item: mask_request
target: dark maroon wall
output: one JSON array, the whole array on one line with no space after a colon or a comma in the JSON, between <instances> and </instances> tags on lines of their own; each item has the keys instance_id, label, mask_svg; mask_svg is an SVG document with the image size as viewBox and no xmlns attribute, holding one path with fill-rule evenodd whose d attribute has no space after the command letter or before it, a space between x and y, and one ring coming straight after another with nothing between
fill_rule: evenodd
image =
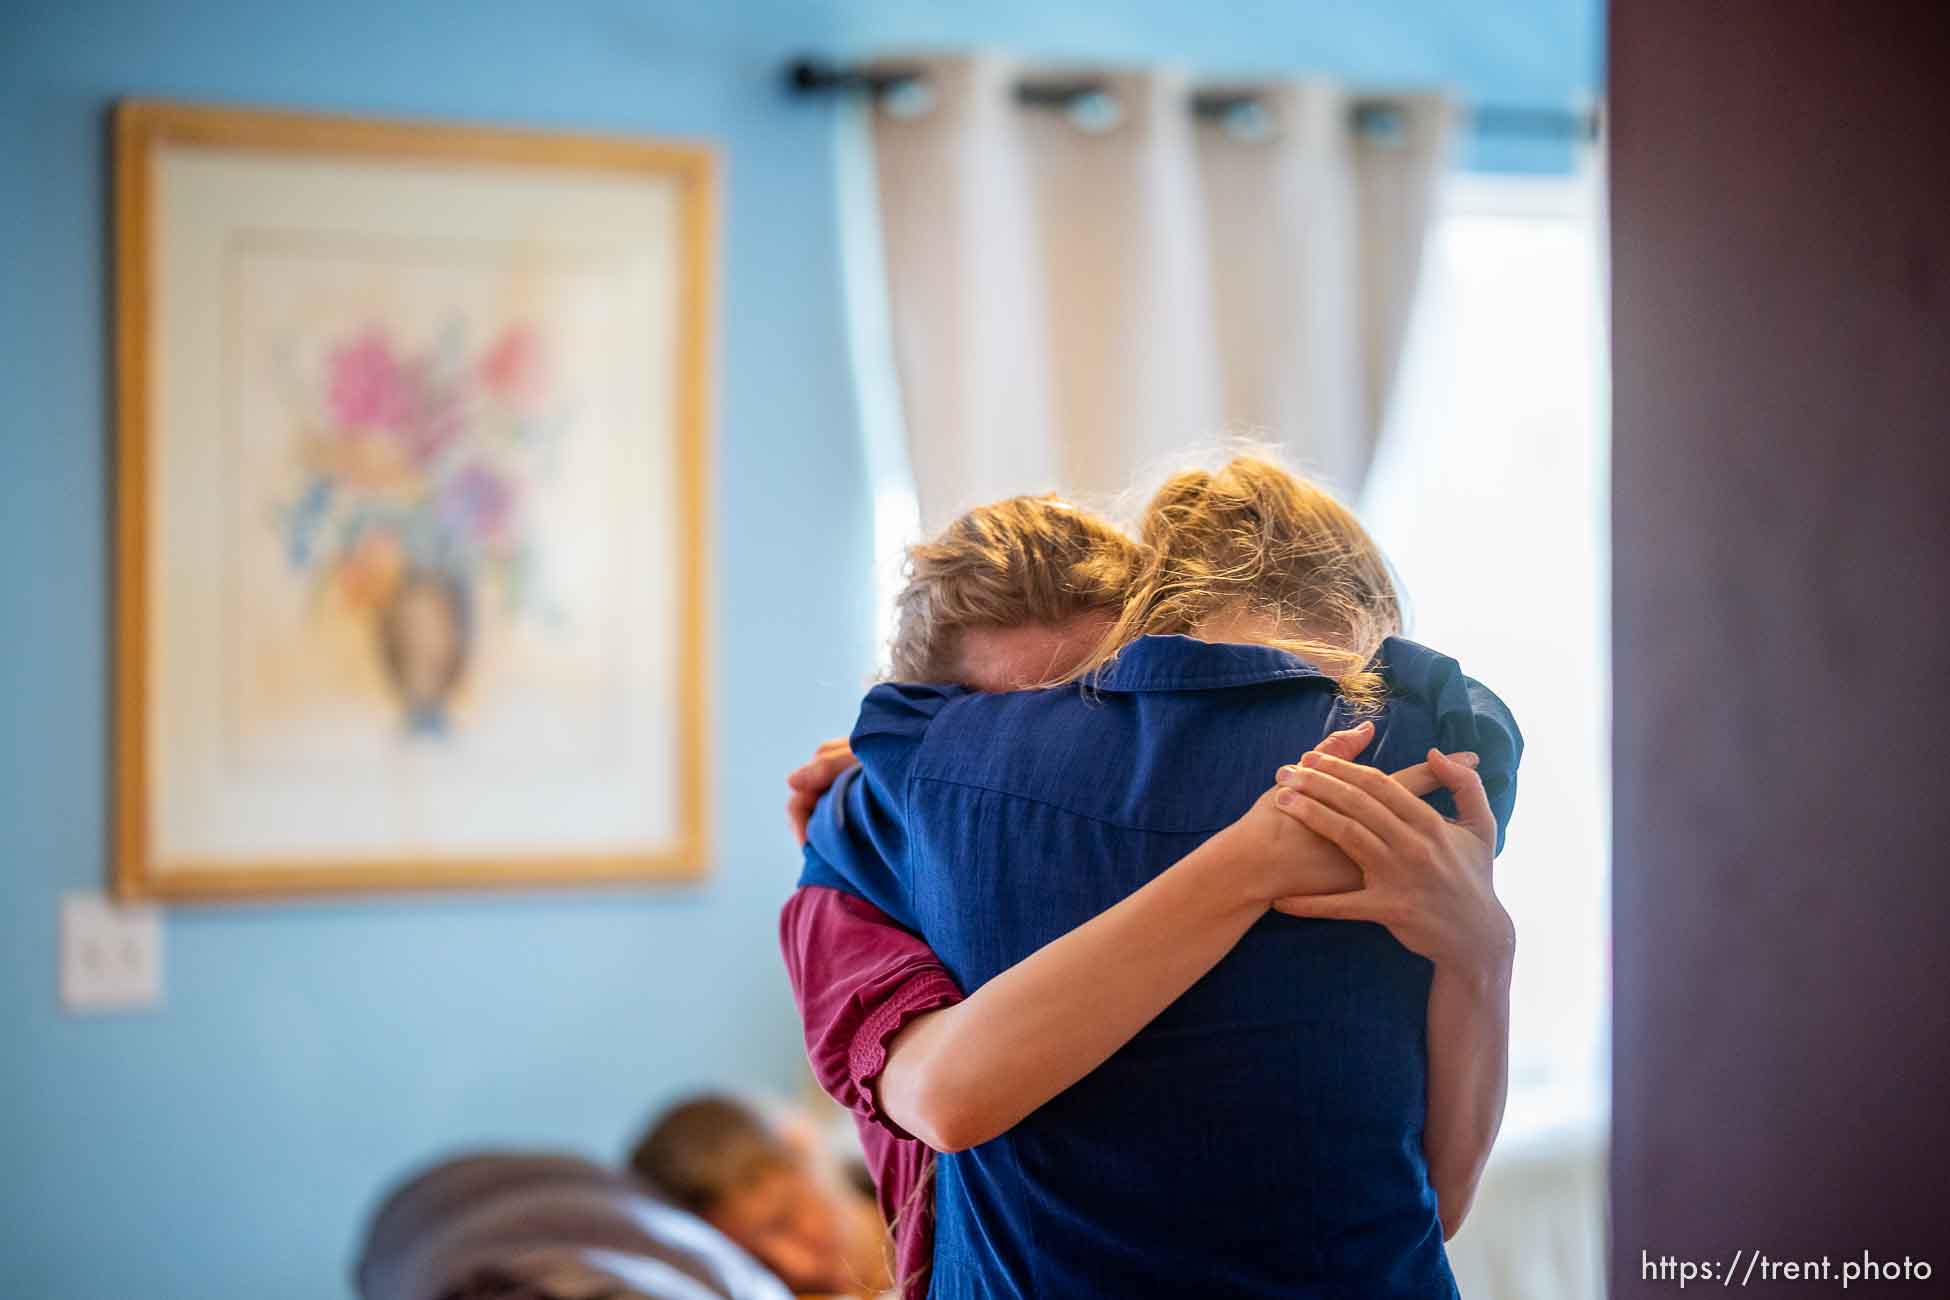
<instances>
[{"instance_id":1,"label":"dark maroon wall","mask_svg":"<svg viewBox=\"0 0 1950 1300\"><path fill-rule=\"evenodd\" d=\"M1932 1282L1849 1290L1852 1295L1950 1296L1950 464L1950 0L1616 0L1610 26L1615 391L1615 1109L1612 1254L1615 1297L1679 1295L1676 1282L1641 1279L1641 1251L1729 1262L1737 1249L1797 1258L1924 1257L1935 1267ZM1833 1285L1753 1282L1743 1295L1840 1295Z\"/></svg>"}]
</instances>

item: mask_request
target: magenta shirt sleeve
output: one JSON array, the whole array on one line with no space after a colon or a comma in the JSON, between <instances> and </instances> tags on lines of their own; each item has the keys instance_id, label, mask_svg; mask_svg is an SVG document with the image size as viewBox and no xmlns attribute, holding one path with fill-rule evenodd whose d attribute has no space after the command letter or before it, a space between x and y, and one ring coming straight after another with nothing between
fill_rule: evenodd
<instances>
[{"instance_id":1,"label":"magenta shirt sleeve","mask_svg":"<svg viewBox=\"0 0 1950 1300\"><path fill-rule=\"evenodd\" d=\"M888 1042L911 1018L963 1000L960 991L928 945L862 898L833 889L809 885L796 890L785 905L780 919L783 955L802 1021L809 1062L822 1088L858 1116L886 1127L896 1138L909 1136L880 1112L871 1085L885 1065Z\"/></svg>"},{"instance_id":2,"label":"magenta shirt sleeve","mask_svg":"<svg viewBox=\"0 0 1950 1300\"><path fill-rule=\"evenodd\" d=\"M834 889L810 886L796 889L783 908L780 923L784 959L801 1018L809 1062L821 1087L854 1114L881 1211L896 1228L896 1276L908 1282L908 1295L922 1295L923 1275L932 1253L932 1195L915 1195L926 1173L931 1153L879 1110L872 1085L886 1063L888 1041L913 1017L962 1001L962 993L928 945L864 899Z\"/></svg>"}]
</instances>

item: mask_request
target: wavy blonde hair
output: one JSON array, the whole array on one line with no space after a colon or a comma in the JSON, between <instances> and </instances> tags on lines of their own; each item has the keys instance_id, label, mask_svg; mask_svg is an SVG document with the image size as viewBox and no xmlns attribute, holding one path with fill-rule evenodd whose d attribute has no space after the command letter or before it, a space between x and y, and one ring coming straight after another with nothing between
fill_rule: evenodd
<instances>
[{"instance_id":1,"label":"wavy blonde hair","mask_svg":"<svg viewBox=\"0 0 1950 1300\"><path fill-rule=\"evenodd\" d=\"M1369 667L1384 638L1402 630L1401 604L1387 560L1353 513L1323 488L1263 455L1238 455L1216 470L1190 469L1171 475L1144 507L1137 541L1103 517L1054 496L1018 496L965 512L933 539L907 548L907 581L898 596L888 675L896 681L955 681L965 677L963 634L972 627L1060 626L1085 613L1108 618L1109 627L1081 664L1036 686L1093 680L1137 637L1154 634L1196 635L1228 620L1249 620L1273 632L1253 637L1314 663L1335 680L1342 695L1357 711L1371 711L1385 699L1385 683Z\"/></svg>"},{"instance_id":2,"label":"wavy blonde hair","mask_svg":"<svg viewBox=\"0 0 1950 1300\"><path fill-rule=\"evenodd\" d=\"M1052 495L1014 497L965 512L933 539L907 548L906 581L895 602L895 631L889 646L890 675L894 680L946 682L964 677L963 633L977 627L1058 626L1086 613L1114 619L1124 608L1144 563L1140 546L1108 520Z\"/></svg>"},{"instance_id":3,"label":"wavy blonde hair","mask_svg":"<svg viewBox=\"0 0 1950 1300\"><path fill-rule=\"evenodd\" d=\"M1112 663L1123 647L1144 634L1194 634L1230 619L1254 620L1275 630L1254 639L1306 658L1334 678L1349 704L1364 712L1380 706L1386 686L1369 667L1384 638L1399 633L1403 622L1395 581L1383 554L1353 513L1324 489L1262 455L1240 455L1216 470L1192 469L1173 474L1154 494L1141 515L1141 563L1118 618L1092 653L1066 679L1090 679Z\"/></svg>"}]
</instances>

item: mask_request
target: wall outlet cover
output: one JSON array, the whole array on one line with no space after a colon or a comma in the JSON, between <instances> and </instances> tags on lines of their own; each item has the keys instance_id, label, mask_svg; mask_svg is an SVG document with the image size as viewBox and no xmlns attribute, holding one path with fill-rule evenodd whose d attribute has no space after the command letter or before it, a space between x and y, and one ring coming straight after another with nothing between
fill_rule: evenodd
<instances>
[{"instance_id":1,"label":"wall outlet cover","mask_svg":"<svg viewBox=\"0 0 1950 1300\"><path fill-rule=\"evenodd\" d=\"M160 1003L162 986L162 930L160 910L151 906L127 906L114 903L99 893L73 892L62 895L60 915L60 994L64 1008L78 1012L130 1011L154 1007Z\"/></svg>"}]
</instances>

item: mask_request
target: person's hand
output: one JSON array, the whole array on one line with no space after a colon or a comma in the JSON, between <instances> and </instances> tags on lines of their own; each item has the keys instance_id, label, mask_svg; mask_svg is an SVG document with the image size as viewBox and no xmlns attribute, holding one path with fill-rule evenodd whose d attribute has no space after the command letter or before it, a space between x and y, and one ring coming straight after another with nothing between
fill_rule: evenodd
<instances>
[{"instance_id":1,"label":"person's hand","mask_svg":"<svg viewBox=\"0 0 1950 1300\"><path fill-rule=\"evenodd\" d=\"M1363 884L1347 891L1279 900L1276 909L1293 916L1372 921L1386 927L1403 946L1440 965L1491 972L1506 968L1514 951L1515 929L1492 889L1496 826L1482 783L1474 768L1431 749L1426 767L1453 794L1460 817L1451 822L1389 777L1331 754L1313 753L1279 772L1274 807L1298 825L1339 847L1361 871Z\"/></svg>"},{"instance_id":2,"label":"person's hand","mask_svg":"<svg viewBox=\"0 0 1950 1300\"><path fill-rule=\"evenodd\" d=\"M798 843L801 847L806 843L808 821L820 797L849 768L857 764L846 736L825 741L817 749L812 759L789 774L786 780L789 790L786 813Z\"/></svg>"},{"instance_id":3,"label":"person's hand","mask_svg":"<svg viewBox=\"0 0 1950 1300\"><path fill-rule=\"evenodd\" d=\"M1342 892L1359 888L1363 879L1358 867L1341 848L1305 827L1275 805L1281 787L1270 788L1240 819L1213 837L1213 851L1224 853L1254 900L1267 905L1282 897ZM1325 737L1310 753L1349 761L1367 748L1373 737L1374 725L1366 721ZM1425 762L1380 779L1396 782L1410 796L1420 796L1441 788L1441 783ZM1459 762L1474 763L1474 754L1458 755Z\"/></svg>"}]
</instances>

